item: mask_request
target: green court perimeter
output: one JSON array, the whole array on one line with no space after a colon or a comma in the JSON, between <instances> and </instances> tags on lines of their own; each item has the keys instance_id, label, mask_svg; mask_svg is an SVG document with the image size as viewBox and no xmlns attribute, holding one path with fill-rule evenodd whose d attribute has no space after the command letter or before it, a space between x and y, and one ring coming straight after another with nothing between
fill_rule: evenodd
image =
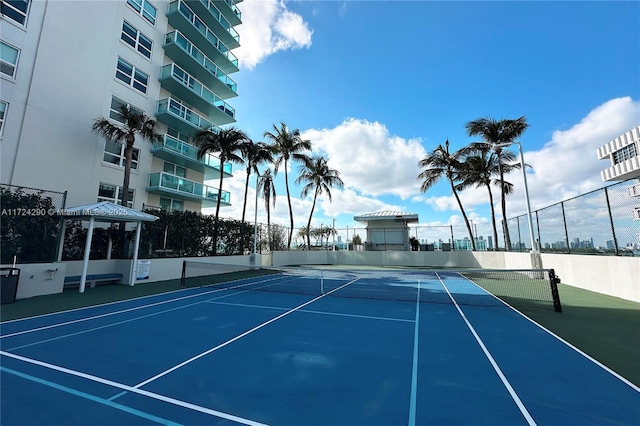
<instances>
[{"instance_id":1,"label":"green court perimeter","mask_svg":"<svg viewBox=\"0 0 640 426\"><path fill-rule=\"evenodd\" d=\"M638 386L640 386L640 314L640 304L634 302L589 291L559 283L559 289L563 312L559 313L529 308L520 308L519 310L543 326ZM158 282L139 284L133 287L114 285L105 285L89 289L81 295L76 288L66 289L63 293L17 300L13 303L2 305L0 309L0 321L5 321L139 297L181 289L178 279Z\"/></svg>"}]
</instances>

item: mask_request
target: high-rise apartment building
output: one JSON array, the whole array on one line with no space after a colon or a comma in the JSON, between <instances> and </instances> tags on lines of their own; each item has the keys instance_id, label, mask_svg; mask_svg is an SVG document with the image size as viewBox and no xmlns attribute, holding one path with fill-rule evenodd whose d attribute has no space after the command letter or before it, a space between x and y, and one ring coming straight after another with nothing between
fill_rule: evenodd
<instances>
[{"instance_id":1,"label":"high-rise apartment building","mask_svg":"<svg viewBox=\"0 0 640 426\"><path fill-rule=\"evenodd\" d=\"M211 155L199 160L191 137L200 129L227 125L235 122L235 110L227 101L237 95L237 87L231 75L238 71L238 60L232 52L241 42L235 27L241 23L241 15L236 3L243 0L111 0L101 1L14 0L1 2L0 133L2 146L0 183L68 192L67 206L106 200L119 202L124 169L124 148L93 133L91 127L97 117L105 117L116 123L122 120L119 107L126 105L157 120L157 131L163 135L163 142L152 144L142 139L136 140L130 184L130 206L140 210L144 205L183 210L196 210L215 205L218 189L211 186L221 175L230 176L232 168ZM222 205L231 205L230 194L223 190Z\"/></svg>"},{"instance_id":2,"label":"high-rise apartment building","mask_svg":"<svg viewBox=\"0 0 640 426\"><path fill-rule=\"evenodd\" d=\"M601 171L601 178L603 182L608 181L621 181L637 177L640 177L640 125L623 134L597 149L597 153L598 159L605 159L610 161L610 166Z\"/></svg>"}]
</instances>

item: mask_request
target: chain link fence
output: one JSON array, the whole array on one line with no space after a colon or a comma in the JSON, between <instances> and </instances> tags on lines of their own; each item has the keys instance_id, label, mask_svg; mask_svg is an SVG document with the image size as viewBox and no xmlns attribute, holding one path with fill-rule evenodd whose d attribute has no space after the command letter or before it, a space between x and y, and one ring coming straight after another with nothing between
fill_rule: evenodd
<instances>
[{"instance_id":1,"label":"chain link fence","mask_svg":"<svg viewBox=\"0 0 640 426\"><path fill-rule=\"evenodd\" d=\"M534 236L539 247L542 252L640 256L640 179L630 179L552 205L532 212ZM508 220L508 226L514 250L531 250L527 215L522 215Z\"/></svg>"},{"instance_id":2,"label":"chain link fence","mask_svg":"<svg viewBox=\"0 0 640 426\"><path fill-rule=\"evenodd\" d=\"M0 222L0 260L2 264L48 262L53 262L57 260L63 222L62 212L65 207L67 193L4 184L0 184L0 207L1 211Z\"/></svg>"}]
</instances>

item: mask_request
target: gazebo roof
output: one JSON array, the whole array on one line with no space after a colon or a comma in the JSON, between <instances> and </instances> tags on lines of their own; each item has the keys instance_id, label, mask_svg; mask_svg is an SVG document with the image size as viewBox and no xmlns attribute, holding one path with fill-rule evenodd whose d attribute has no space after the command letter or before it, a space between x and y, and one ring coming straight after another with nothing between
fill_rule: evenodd
<instances>
[{"instance_id":1,"label":"gazebo roof","mask_svg":"<svg viewBox=\"0 0 640 426\"><path fill-rule=\"evenodd\" d=\"M65 218L70 219L89 219L93 217L95 221L110 222L151 222L157 220L158 217L107 201L99 202L72 207L65 209Z\"/></svg>"},{"instance_id":2,"label":"gazebo roof","mask_svg":"<svg viewBox=\"0 0 640 426\"><path fill-rule=\"evenodd\" d=\"M416 223L419 221L418 214L414 213L409 213L394 211L381 211L379 212L369 213L357 216L354 217L354 220L360 222L366 222L376 220L401 220L407 223Z\"/></svg>"}]
</instances>

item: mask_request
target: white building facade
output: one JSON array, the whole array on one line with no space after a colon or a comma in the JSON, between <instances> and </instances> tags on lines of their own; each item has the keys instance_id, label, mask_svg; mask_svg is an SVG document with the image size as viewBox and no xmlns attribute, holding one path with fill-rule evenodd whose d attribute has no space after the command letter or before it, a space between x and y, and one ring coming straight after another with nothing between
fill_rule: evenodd
<instances>
[{"instance_id":1,"label":"white building facade","mask_svg":"<svg viewBox=\"0 0 640 426\"><path fill-rule=\"evenodd\" d=\"M640 125L623 134L597 149L598 160L610 160L610 166L601 171L601 178L603 182L610 181L621 181L637 177L640 177Z\"/></svg>"},{"instance_id":2,"label":"white building facade","mask_svg":"<svg viewBox=\"0 0 640 426\"><path fill-rule=\"evenodd\" d=\"M127 105L155 119L163 141L154 144L141 139L136 140L131 175L129 205L137 210L147 206L196 211L215 205L218 189L204 184L232 174L230 164L221 165L212 154L198 160L191 138L199 130L235 123L235 109L226 101L237 96L237 87L230 75L238 71L238 61L231 51L239 46L239 35L234 28L242 22L236 0L117 0L79 1L57 0L18 0L2 3L1 40L0 136L2 144L0 183L59 191L68 191L67 206L120 199L124 168L124 147L105 140L90 130L96 118L105 117L117 124L121 119L119 112L120 105ZM230 194L223 190L222 205L231 205Z\"/></svg>"}]
</instances>

